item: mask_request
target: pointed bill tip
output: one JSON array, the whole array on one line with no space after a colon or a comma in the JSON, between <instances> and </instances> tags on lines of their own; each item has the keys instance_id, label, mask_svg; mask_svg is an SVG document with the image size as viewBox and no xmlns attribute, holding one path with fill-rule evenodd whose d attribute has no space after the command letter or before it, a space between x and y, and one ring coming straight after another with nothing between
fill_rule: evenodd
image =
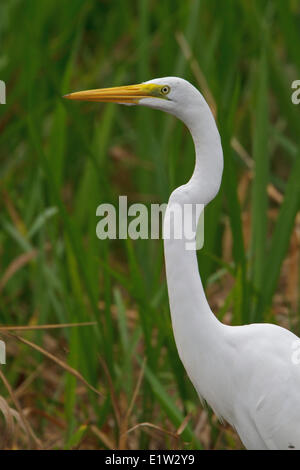
<instances>
[{"instance_id":1,"label":"pointed bill tip","mask_svg":"<svg viewBox=\"0 0 300 470\"><path fill-rule=\"evenodd\" d=\"M151 90L149 90L149 86L142 84L138 84L136 85L122 86L110 88L96 89L80 91L75 92L66 94L62 97L71 100L75 100L97 102L110 102L126 104L129 103L133 104L137 104L140 99L145 98L152 96Z\"/></svg>"}]
</instances>

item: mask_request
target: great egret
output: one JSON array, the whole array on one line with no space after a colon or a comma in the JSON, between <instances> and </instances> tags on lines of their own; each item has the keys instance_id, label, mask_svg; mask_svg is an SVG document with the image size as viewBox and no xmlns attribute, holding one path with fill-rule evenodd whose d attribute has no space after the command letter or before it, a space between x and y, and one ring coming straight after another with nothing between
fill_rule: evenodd
<instances>
[{"instance_id":1,"label":"great egret","mask_svg":"<svg viewBox=\"0 0 300 470\"><path fill-rule=\"evenodd\" d=\"M251 449L300 449L300 361L293 361L293 354L300 343L298 337L286 329L272 324L253 324L241 326L230 326L222 324L212 313L206 298L199 273L196 252L185 249L186 239L164 239L166 273L172 322L178 353L189 376L201 399L205 399L217 415L235 428L246 448ZM169 199L168 208L175 204L208 204L216 195L220 186L223 168L223 155L219 132L209 107L200 92L187 81L176 77L166 77L148 81L142 84L84 91L65 95L67 99L141 105L161 110L174 115L182 121L190 131L195 145L196 161L194 172L188 183L175 189Z\"/></svg>"}]
</instances>

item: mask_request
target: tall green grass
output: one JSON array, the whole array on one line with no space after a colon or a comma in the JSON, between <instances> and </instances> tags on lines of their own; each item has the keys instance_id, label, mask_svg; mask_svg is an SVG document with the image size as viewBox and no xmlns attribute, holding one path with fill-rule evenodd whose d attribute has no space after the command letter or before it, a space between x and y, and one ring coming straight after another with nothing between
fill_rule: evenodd
<instances>
[{"instance_id":1,"label":"tall green grass","mask_svg":"<svg viewBox=\"0 0 300 470\"><path fill-rule=\"evenodd\" d=\"M0 107L0 174L2 194L0 248L1 278L14 260L27 253L29 260L18 268L2 288L0 303L0 324L19 325L95 321L97 326L67 329L52 335L67 342L69 365L79 370L90 384L101 389L106 396L102 401L90 390L89 397L96 425L104 430L109 417L114 423L113 433L117 443L121 435L114 396L130 404L145 356L147 360L131 424L150 422L165 428L177 429L189 412L192 419L181 435L180 447L203 447L195 431L198 400L178 358L172 334L163 264L162 242L148 240L99 241L96 237L96 207L103 202L117 203L119 194L127 194L130 202L166 202L171 191L190 177L193 167L194 150L190 137L180 122L157 111L100 104L75 104L64 101L61 95L75 90L138 82L165 75L180 75L200 87L202 83L193 65L196 60L216 102L218 123L224 148L225 168L220 193L207 209L205 216L205 247L197 256L204 284L220 283L229 274L235 278L218 313L221 319L229 309L234 324L269 320L283 262L286 256L299 202L300 157L299 152L299 109L291 103L291 81L300 77L300 62L297 48L299 8L296 2L266 1L242 2L209 0L123 2L8 0L0 6L0 78L7 83L7 104ZM88 411L78 396L75 377L62 369L58 392L51 403L45 399L36 405L56 417L60 393L64 394L64 417L66 424L63 447L71 448L80 444L86 433L79 407L88 423ZM19 384L21 373L27 377L45 358L22 344L22 354L8 357L4 372L13 389ZM238 182L250 169L231 146L234 136L251 155L251 190L244 201L239 199ZM270 183L284 195L277 219L270 224L269 209L276 206L266 193ZM223 263L222 240L225 220L229 221L232 238L231 263ZM251 212L251 242L246 246L243 231L243 214ZM213 445L227 446L226 437L219 439L219 426L211 420ZM146 449L150 444L148 434L139 430L139 446ZM38 344L43 344L44 334L36 331L28 337ZM290 311L292 328L299 328L299 312ZM184 52L178 34L185 39L192 54L190 59ZM43 379L36 377L33 388L42 391ZM116 147L126 150L119 159L114 157ZM134 323L129 327L128 310L135 313ZM43 436L42 421L35 431ZM174 441L166 439L163 445L172 447ZM108 445L98 436L100 448ZM1 395L8 396L1 383Z\"/></svg>"}]
</instances>

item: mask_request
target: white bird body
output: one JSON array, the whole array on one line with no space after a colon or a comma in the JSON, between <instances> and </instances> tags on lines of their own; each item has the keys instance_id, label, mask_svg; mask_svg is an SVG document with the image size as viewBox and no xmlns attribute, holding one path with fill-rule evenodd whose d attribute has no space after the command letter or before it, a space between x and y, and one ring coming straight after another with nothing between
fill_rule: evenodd
<instances>
[{"instance_id":1,"label":"white bird body","mask_svg":"<svg viewBox=\"0 0 300 470\"><path fill-rule=\"evenodd\" d=\"M219 417L225 420L235 428L247 449L277 449L300 448L300 365L292 362L293 346L298 339L296 335L281 327L270 324L255 324L240 326L227 326L218 321L211 311L205 297L199 274L194 268L197 261L195 251L186 251L183 240L165 240L165 253L170 306L174 335L179 355L188 374L201 399L205 399Z\"/></svg>"},{"instance_id":2,"label":"white bird body","mask_svg":"<svg viewBox=\"0 0 300 470\"><path fill-rule=\"evenodd\" d=\"M199 273L196 251L186 250L186 239L164 238L166 273L173 330L179 355L188 374L201 399L205 399L219 417L233 425L247 449L300 449L300 364L292 360L293 348L299 338L284 328L270 324L255 324L240 326L223 325L212 313L206 298ZM200 92L185 80L175 77L167 77L144 82L135 92L133 87L119 87L114 95L111 89L93 90L90 96L93 101L112 101L128 104L138 104L162 110L174 115L184 122L189 129L193 138L196 154L195 170L189 182L175 190L170 197L163 226L169 223L170 211L173 204L208 204L216 195L220 186L223 168L223 156L220 138L212 113ZM88 99L87 92L80 92L67 96L72 99Z\"/></svg>"}]
</instances>

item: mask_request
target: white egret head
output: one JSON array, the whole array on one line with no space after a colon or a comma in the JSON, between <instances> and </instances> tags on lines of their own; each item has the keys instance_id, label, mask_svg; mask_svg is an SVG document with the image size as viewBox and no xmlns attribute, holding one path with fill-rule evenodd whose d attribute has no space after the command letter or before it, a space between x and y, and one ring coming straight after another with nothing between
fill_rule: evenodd
<instances>
[{"instance_id":1,"label":"white egret head","mask_svg":"<svg viewBox=\"0 0 300 470\"><path fill-rule=\"evenodd\" d=\"M191 117L194 107L199 110L199 106L207 104L202 95L194 86L184 79L176 77L163 77L150 80L141 84L108 88L83 91L73 93L63 96L67 99L100 102L114 102L127 105L140 105L161 110L176 116L181 120L186 121L186 117Z\"/></svg>"}]
</instances>

